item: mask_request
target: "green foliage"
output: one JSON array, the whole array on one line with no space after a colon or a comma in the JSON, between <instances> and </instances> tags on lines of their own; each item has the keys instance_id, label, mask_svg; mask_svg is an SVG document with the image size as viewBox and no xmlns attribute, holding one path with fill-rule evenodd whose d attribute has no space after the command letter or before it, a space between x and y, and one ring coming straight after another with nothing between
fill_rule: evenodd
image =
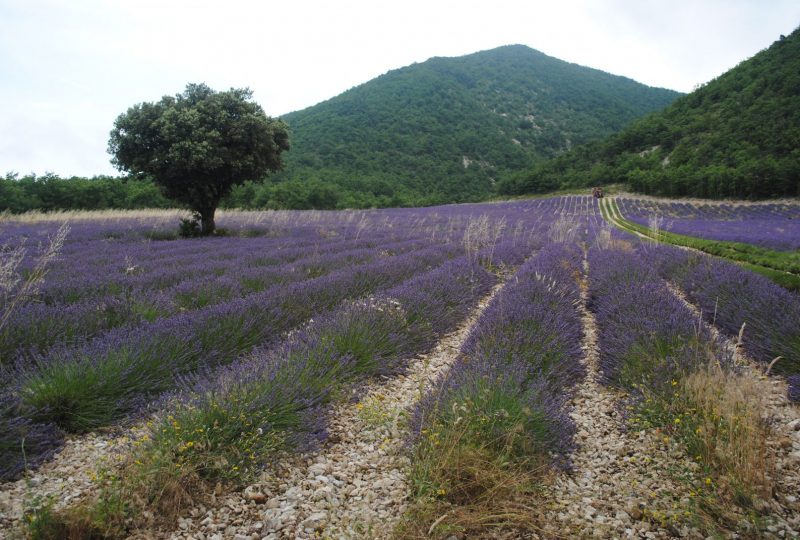
<instances>
[{"instance_id":1,"label":"green foliage","mask_svg":"<svg viewBox=\"0 0 800 540\"><path fill-rule=\"evenodd\" d=\"M770 47L666 108L637 121L623 131L604 140L586 145L534 167L526 174L505 178L498 187L504 195L541 192L558 187L598 185L616 182L627 182L631 190L644 193L677 196L751 198L800 195L800 29L782 38Z\"/></svg>"},{"instance_id":2,"label":"green foliage","mask_svg":"<svg viewBox=\"0 0 800 540\"><path fill-rule=\"evenodd\" d=\"M194 214L189 218L182 218L180 221L178 235L183 238L190 238L199 237L201 232L200 223L201 218L198 214Z\"/></svg>"},{"instance_id":3,"label":"green foliage","mask_svg":"<svg viewBox=\"0 0 800 540\"><path fill-rule=\"evenodd\" d=\"M288 132L285 124L267 117L260 105L250 101L253 93L248 89L233 89L218 93L203 84L189 84L183 93L175 96L165 96L158 102L137 104L116 119L109 141L109 151L113 156L112 162L121 170L151 176L162 188L165 195L186 205L201 216L202 234L214 233L214 213L223 197L229 194L232 188L245 182L262 180L267 173L282 168L281 152L289 149Z\"/></svg>"},{"instance_id":4,"label":"green foliage","mask_svg":"<svg viewBox=\"0 0 800 540\"><path fill-rule=\"evenodd\" d=\"M290 208L323 208L411 206L482 200L493 193L496 180L563 152L572 146L614 133L634 119L666 105L678 96L676 92L646 87L631 80L560 61L523 46L509 46L457 58L437 58L392 71L325 102L282 117L292 127L293 149L286 159L286 170L274 177L277 183L260 189L252 187L232 205L237 206L248 200L259 206Z\"/></svg>"},{"instance_id":5,"label":"green foliage","mask_svg":"<svg viewBox=\"0 0 800 540\"><path fill-rule=\"evenodd\" d=\"M495 537L487 533L508 528L518 533L536 529L536 515L529 509L538 504L537 491L541 489L548 460L546 444L551 427L544 413L533 408L524 393L480 381L449 400L438 405L435 418L422 432L414 448L409 477L412 486L413 500L394 533L397 538L448 538L455 532L470 537Z\"/></svg>"},{"instance_id":6,"label":"green foliage","mask_svg":"<svg viewBox=\"0 0 800 540\"><path fill-rule=\"evenodd\" d=\"M757 523L764 506L759 511L754 501L771 499L774 471L766 449L770 431L765 412L769 382L747 375L724 370L714 363L688 374L678 375L668 385L661 387L641 386L642 398L630 405L628 418L634 429L655 429L666 446L676 443L697 465L675 475L690 487L692 515L695 527L712 536L722 536L720 532L747 530L746 522Z\"/></svg>"},{"instance_id":7,"label":"green foliage","mask_svg":"<svg viewBox=\"0 0 800 540\"><path fill-rule=\"evenodd\" d=\"M0 211L7 211L17 213L34 210L52 211L77 209L88 210L153 208L167 208L175 205L162 195L157 185L149 178L98 176L91 178L83 178L79 177L63 178L50 173L40 176L33 174L21 177L14 173L8 173L4 178L0 178Z\"/></svg>"}]
</instances>

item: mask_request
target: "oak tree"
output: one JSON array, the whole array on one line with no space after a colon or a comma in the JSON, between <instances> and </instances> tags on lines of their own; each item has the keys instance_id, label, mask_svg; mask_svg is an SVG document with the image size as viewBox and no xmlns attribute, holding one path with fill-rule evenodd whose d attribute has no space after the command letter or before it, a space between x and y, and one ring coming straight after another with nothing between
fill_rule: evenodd
<instances>
[{"instance_id":1,"label":"oak tree","mask_svg":"<svg viewBox=\"0 0 800 540\"><path fill-rule=\"evenodd\" d=\"M145 102L135 105L117 118L110 136L108 151L113 156L112 162L119 170L150 176L161 188L166 196L187 206L199 216L202 235L211 235L215 229L214 214L221 200L236 186L248 181L263 181L267 173L282 169L281 153L289 149L288 129L285 123L267 116L260 105L252 101L252 92L248 89L232 89L222 92L216 92L204 84L188 84L184 92L175 96L165 96L156 103Z\"/></svg>"}]
</instances>

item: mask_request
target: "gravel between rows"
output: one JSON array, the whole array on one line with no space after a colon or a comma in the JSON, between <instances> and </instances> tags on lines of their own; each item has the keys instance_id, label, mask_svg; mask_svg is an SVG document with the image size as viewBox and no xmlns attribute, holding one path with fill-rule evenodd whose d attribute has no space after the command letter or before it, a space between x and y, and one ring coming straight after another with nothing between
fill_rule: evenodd
<instances>
[{"instance_id":1,"label":"gravel between rows","mask_svg":"<svg viewBox=\"0 0 800 540\"><path fill-rule=\"evenodd\" d=\"M688 494L683 487L672 480L667 471L676 465L691 470L697 465L686 458L678 447L647 432L625 430L619 403L626 396L599 383L598 361L599 357L598 330L593 314L587 309L588 287L584 280L579 308L584 326L584 362L588 375L577 387L573 398L571 415L577 426L576 442L579 446L573 457L573 471L557 478L549 493L551 518L543 525L545 535L552 538L672 538L676 536L699 536L698 532L685 527L668 528L653 520L653 516L664 516L667 521L688 503Z\"/></svg>"},{"instance_id":2,"label":"gravel between rows","mask_svg":"<svg viewBox=\"0 0 800 540\"><path fill-rule=\"evenodd\" d=\"M746 354L740 344L736 344L713 325L702 323L712 334L731 353L735 367L757 381L763 392L765 409L763 419L771 428L767 442L769 454L766 459L774 465L774 491L772 500L768 501L771 521L760 534L768 538L800 538L800 409L789 401L787 395L787 384L782 378L765 376L762 367ZM668 288L678 298L702 321L702 314L696 306L690 303L681 290L670 282ZM742 338L747 340L746 326Z\"/></svg>"},{"instance_id":3,"label":"gravel between rows","mask_svg":"<svg viewBox=\"0 0 800 540\"><path fill-rule=\"evenodd\" d=\"M68 437L62 449L54 458L20 480L0 484L0 539L9 533L19 525L26 509L52 499L55 509L62 508L94 493L96 489L97 470L103 468L113 468L132 447L132 433L136 430L124 430L121 435L119 431L113 431Z\"/></svg>"},{"instance_id":4,"label":"gravel between rows","mask_svg":"<svg viewBox=\"0 0 800 540\"><path fill-rule=\"evenodd\" d=\"M179 520L176 531L141 531L134 538L218 539L339 538L387 538L405 509L410 491L405 474L408 464L405 421L409 409L431 383L450 368L472 326L500 288L498 284L459 329L444 337L430 354L414 359L404 375L370 383L357 403L343 403L333 410L329 441L317 451L301 455L277 456L275 464L242 492L211 494L210 504L196 507ZM573 457L573 470L558 477L548 489L543 538L703 538L699 531L685 525L682 518L690 497L685 483L675 481L675 471L694 471L697 467L678 445L651 432L626 429L619 403L626 395L599 384L597 327L592 313L586 308L587 290L584 282L580 311L586 331L583 346L587 377L576 387L571 414L576 423L578 449ZM0 485L0 537L6 537L19 522L25 507L52 496L58 509L93 493L98 466L113 467L116 460L131 449L131 432L114 432L70 438L58 456L25 479ZM771 518L759 535L768 538L794 538L800 530L800 410L787 401L785 382L777 378L767 379L739 347L710 327L734 353L735 361L745 372L762 381L767 397L767 419L772 427L768 448L775 467L775 497L769 503ZM700 316L676 287L669 288Z\"/></svg>"},{"instance_id":5,"label":"gravel between rows","mask_svg":"<svg viewBox=\"0 0 800 540\"><path fill-rule=\"evenodd\" d=\"M371 383L359 393L364 396L359 402L339 405L333 412L329 439L325 447L317 451L298 456L283 456L276 460L276 466L263 474L260 481L239 492L221 496L212 505L196 508L179 521L178 530L161 534L162 538L205 540L231 538L235 540L293 538L387 538L405 510L409 494L405 473L408 465L405 419L409 409L435 380L450 368L470 330L501 286L497 285L482 301L460 328L444 337L429 354L412 360L406 374Z\"/></svg>"}]
</instances>

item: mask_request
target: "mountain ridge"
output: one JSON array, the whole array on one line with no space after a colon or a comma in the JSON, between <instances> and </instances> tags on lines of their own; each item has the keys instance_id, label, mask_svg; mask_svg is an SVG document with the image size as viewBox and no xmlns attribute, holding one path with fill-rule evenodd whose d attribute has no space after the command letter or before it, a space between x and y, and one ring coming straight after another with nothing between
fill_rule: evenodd
<instances>
[{"instance_id":1,"label":"mountain ridge","mask_svg":"<svg viewBox=\"0 0 800 540\"><path fill-rule=\"evenodd\" d=\"M573 146L613 133L634 119L668 104L680 95L677 91L649 87L623 77L557 59L518 43L458 57L435 57L393 70L313 106L281 116L292 132L292 150L286 155L286 170L272 178L266 189L259 193L252 185L242 198L254 197L267 206L300 207L310 198L312 207L347 207L418 205L481 200L493 194L495 181L567 150Z\"/></svg>"},{"instance_id":2,"label":"mountain ridge","mask_svg":"<svg viewBox=\"0 0 800 540\"><path fill-rule=\"evenodd\" d=\"M631 190L647 194L677 196L753 198L800 195L800 27L788 36L782 36L770 46L676 101L664 109L637 120L621 132L536 165L530 171L506 179L500 186L501 194L519 194L548 191L553 189L619 182L627 183Z\"/></svg>"}]
</instances>

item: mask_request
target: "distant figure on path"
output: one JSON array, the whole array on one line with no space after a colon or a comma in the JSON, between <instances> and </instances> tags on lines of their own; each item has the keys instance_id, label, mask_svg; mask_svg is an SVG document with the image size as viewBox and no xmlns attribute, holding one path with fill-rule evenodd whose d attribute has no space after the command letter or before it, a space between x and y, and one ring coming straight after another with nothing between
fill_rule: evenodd
<instances>
[{"instance_id":1,"label":"distant figure on path","mask_svg":"<svg viewBox=\"0 0 800 540\"><path fill-rule=\"evenodd\" d=\"M592 191L592 194L594 198L603 198L603 192L602 187L594 187Z\"/></svg>"}]
</instances>

